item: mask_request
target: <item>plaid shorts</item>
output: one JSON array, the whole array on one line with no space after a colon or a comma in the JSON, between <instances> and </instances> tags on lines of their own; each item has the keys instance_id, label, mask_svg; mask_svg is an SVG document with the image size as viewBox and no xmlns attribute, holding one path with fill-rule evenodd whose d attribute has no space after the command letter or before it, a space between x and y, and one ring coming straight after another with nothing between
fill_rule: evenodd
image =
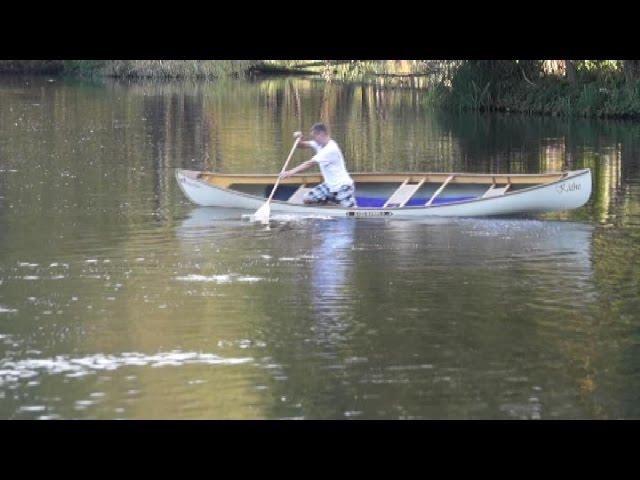
<instances>
[{"instance_id":1,"label":"plaid shorts","mask_svg":"<svg viewBox=\"0 0 640 480\"><path fill-rule=\"evenodd\" d=\"M328 186L324 183L318 185L305 194L304 200L313 202L314 203L326 203L328 200L347 208L356 207L356 202L354 194L355 190L353 185L342 185L337 192L331 192Z\"/></svg>"}]
</instances>

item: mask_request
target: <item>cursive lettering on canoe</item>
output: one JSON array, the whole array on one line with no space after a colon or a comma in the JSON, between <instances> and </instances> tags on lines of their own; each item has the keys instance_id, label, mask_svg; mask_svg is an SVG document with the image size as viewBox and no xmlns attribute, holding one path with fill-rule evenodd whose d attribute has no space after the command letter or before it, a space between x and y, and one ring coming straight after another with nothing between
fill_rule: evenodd
<instances>
[{"instance_id":1,"label":"cursive lettering on canoe","mask_svg":"<svg viewBox=\"0 0 640 480\"><path fill-rule=\"evenodd\" d=\"M572 183L563 183L557 186L556 189L559 194L572 192L577 191L581 189L581 185L580 184L575 182L570 182Z\"/></svg>"}]
</instances>

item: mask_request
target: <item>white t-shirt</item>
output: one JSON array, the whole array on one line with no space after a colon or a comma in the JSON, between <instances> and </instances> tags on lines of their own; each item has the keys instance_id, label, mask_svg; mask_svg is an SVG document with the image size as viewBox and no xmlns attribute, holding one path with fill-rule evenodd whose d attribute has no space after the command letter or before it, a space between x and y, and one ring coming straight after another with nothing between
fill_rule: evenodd
<instances>
[{"instance_id":1,"label":"white t-shirt","mask_svg":"<svg viewBox=\"0 0 640 480\"><path fill-rule=\"evenodd\" d=\"M346 170L343 155L337 143L333 140L329 140L323 148L316 141L309 141L308 144L316 151L316 155L311 160L317 161L325 182L331 191L337 191L341 185L353 185L353 181Z\"/></svg>"}]
</instances>

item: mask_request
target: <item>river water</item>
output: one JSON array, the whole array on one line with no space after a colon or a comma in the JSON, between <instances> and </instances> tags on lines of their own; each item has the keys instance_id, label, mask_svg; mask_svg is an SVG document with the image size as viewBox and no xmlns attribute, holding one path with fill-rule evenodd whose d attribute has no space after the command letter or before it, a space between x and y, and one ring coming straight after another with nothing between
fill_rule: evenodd
<instances>
[{"instance_id":1,"label":"river water","mask_svg":"<svg viewBox=\"0 0 640 480\"><path fill-rule=\"evenodd\" d=\"M247 81L144 83L66 80L43 77L0 77L0 419L605 419L640 418L640 123L437 111L424 106L424 91L284 78ZM266 227L245 222L235 210L196 207L183 196L173 177L175 166L231 173L278 172L292 144L292 133L322 119L329 123L352 171L400 171L532 173L590 166L595 177L592 197L585 207L568 212L524 217L432 220L278 218ZM300 151L292 162L307 160L309 153Z\"/></svg>"}]
</instances>

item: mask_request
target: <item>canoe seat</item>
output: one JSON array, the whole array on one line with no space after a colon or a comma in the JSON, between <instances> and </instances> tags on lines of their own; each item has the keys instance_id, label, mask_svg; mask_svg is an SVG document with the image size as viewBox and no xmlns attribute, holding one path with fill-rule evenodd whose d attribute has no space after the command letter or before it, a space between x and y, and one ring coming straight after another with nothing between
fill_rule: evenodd
<instances>
[{"instance_id":1,"label":"canoe seat","mask_svg":"<svg viewBox=\"0 0 640 480\"><path fill-rule=\"evenodd\" d=\"M304 204L303 199L306 193L313 189L311 188L307 188L304 183L288 198L287 202L289 203L298 204Z\"/></svg>"},{"instance_id":2,"label":"canoe seat","mask_svg":"<svg viewBox=\"0 0 640 480\"><path fill-rule=\"evenodd\" d=\"M507 184L506 186L502 187L496 187L495 184L491 184L493 185L482 195L482 198L489 198L498 196L502 195L507 192L508 189L510 188L511 184Z\"/></svg>"},{"instance_id":3,"label":"canoe seat","mask_svg":"<svg viewBox=\"0 0 640 480\"><path fill-rule=\"evenodd\" d=\"M383 206L383 208L399 208L404 206L424 183L425 179L423 178L417 183L409 183L409 179L406 179L388 199Z\"/></svg>"}]
</instances>

